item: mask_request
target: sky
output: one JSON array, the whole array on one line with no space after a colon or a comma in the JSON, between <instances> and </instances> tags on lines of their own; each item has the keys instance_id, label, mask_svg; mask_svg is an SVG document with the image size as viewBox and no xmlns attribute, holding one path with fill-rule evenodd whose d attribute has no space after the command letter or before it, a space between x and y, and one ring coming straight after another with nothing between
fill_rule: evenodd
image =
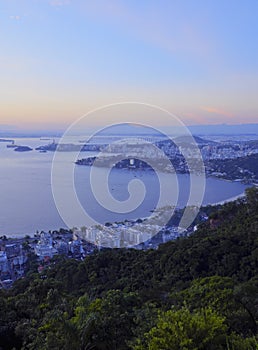
<instances>
[{"instance_id":1,"label":"sky","mask_svg":"<svg viewBox=\"0 0 258 350\"><path fill-rule=\"evenodd\" d=\"M0 0L0 126L26 128L57 128L66 126L92 109L108 104L130 101L157 105L175 114L187 125L231 123L258 123L258 0L125 0ZM88 122L93 125L98 122L95 114ZM156 124L162 122L156 117Z\"/></svg>"}]
</instances>

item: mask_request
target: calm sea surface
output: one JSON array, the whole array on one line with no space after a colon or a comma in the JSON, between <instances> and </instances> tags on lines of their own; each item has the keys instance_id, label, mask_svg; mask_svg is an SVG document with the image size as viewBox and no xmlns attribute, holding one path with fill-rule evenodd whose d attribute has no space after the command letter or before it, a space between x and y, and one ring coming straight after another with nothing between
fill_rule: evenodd
<instances>
[{"instance_id":1,"label":"calm sea surface","mask_svg":"<svg viewBox=\"0 0 258 350\"><path fill-rule=\"evenodd\" d=\"M21 153L6 147L7 143L0 142L0 235L15 236L34 233L38 230L52 230L66 227L56 207L52 192L51 181L51 169L53 156L53 152L41 153L35 150ZM89 180L90 167L75 166L75 187L80 203L95 220L102 223L149 216L151 211L155 208L159 194L159 183L155 173L148 171L142 171L112 170L109 180L109 189L115 199L124 200L128 198L127 186L130 180L137 178L144 182L146 189L146 196L143 202L139 207L128 214L117 214L111 210L103 209L94 198ZM221 180L213 178L207 178L203 204L212 204L227 200L243 193L246 186L240 183ZM188 175L178 175L179 191L178 206L186 206L190 187ZM51 142L47 140L23 138L25 139L15 139L15 144L29 146L33 148ZM103 169L99 168L100 187ZM83 152L82 157L86 157L88 153ZM69 202L69 197L63 200Z\"/></svg>"}]
</instances>

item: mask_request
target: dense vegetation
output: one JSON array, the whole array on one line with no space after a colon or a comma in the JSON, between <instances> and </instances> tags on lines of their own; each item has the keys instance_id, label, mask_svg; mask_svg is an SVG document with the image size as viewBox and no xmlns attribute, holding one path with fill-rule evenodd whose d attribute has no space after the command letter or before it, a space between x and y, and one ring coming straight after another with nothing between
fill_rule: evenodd
<instances>
[{"instance_id":1,"label":"dense vegetation","mask_svg":"<svg viewBox=\"0 0 258 350\"><path fill-rule=\"evenodd\" d=\"M218 172L224 174L222 177L233 180L234 179L245 179L246 181L257 182L258 180L258 154L252 154L247 156L234 159L211 160L207 162L207 167L213 171Z\"/></svg>"},{"instance_id":2,"label":"dense vegetation","mask_svg":"<svg viewBox=\"0 0 258 350\"><path fill-rule=\"evenodd\" d=\"M211 212L209 221L199 225L199 230L187 238L183 238L160 246L158 250L141 251L135 250L105 250L88 257L82 262L57 257L49 267L41 274L31 271L26 278L17 281L12 290L0 292L0 348L5 349L48 349L101 350L132 349L136 350L225 349L257 349L258 293L258 189L248 189L246 199L224 205L217 211Z\"/></svg>"}]
</instances>

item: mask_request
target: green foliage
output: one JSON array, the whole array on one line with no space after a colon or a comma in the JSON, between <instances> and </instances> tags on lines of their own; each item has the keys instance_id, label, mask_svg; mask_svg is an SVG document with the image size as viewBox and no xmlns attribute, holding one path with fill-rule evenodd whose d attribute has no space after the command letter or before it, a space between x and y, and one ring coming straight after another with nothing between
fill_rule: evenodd
<instances>
[{"instance_id":1,"label":"green foliage","mask_svg":"<svg viewBox=\"0 0 258 350\"><path fill-rule=\"evenodd\" d=\"M254 338L242 339L240 336L233 333L228 334L228 328L225 323L225 318L221 316L210 308L207 308L192 312L188 308L184 307L182 309L178 310L173 309L166 312L160 312L157 323L149 332L145 334L143 339L141 338L136 340L136 344L132 348L135 350L199 350L246 349L257 349L258 344Z\"/></svg>"},{"instance_id":2,"label":"green foliage","mask_svg":"<svg viewBox=\"0 0 258 350\"><path fill-rule=\"evenodd\" d=\"M232 159L212 160L208 161L206 165L213 171L219 172L225 174L221 177L227 178L232 180L235 179L243 179L251 181L254 181L258 179L258 154L252 154L246 156L240 157L236 159Z\"/></svg>"},{"instance_id":3,"label":"green foliage","mask_svg":"<svg viewBox=\"0 0 258 350\"><path fill-rule=\"evenodd\" d=\"M112 350L121 349L127 349L126 341L132 336L132 329L134 325L134 316L135 318L134 308L138 306L139 302L138 296L134 293L126 293L116 290L110 290L102 299L98 298L90 303L88 297L84 296L78 300L78 304L75 310L75 315L72 320L72 322L77 329L80 342L83 346L90 345L97 349L108 349Z\"/></svg>"},{"instance_id":4,"label":"green foliage","mask_svg":"<svg viewBox=\"0 0 258 350\"><path fill-rule=\"evenodd\" d=\"M0 290L0 348L7 349L45 350L49 349L108 350L146 349L150 350L183 349L203 349L250 350L257 349L258 291L258 212L257 201L258 190L254 188L247 191L247 199L217 207L216 212L211 206L207 209L211 220L201 224L199 230L189 237L176 240L160 246L157 250L141 251L130 249L109 249L98 252L81 262L56 256L43 275L36 273L35 257L31 256L28 277L17 281L13 288L7 291Z\"/></svg>"},{"instance_id":5,"label":"green foliage","mask_svg":"<svg viewBox=\"0 0 258 350\"><path fill-rule=\"evenodd\" d=\"M191 313L186 307L179 310L168 310L170 311L160 313L156 326L151 329L145 336L145 340L137 340L138 344L132 348L135 350L143 350L147 349L156 350L195 350L222 349L221 344L225 344L226 338L226 331L227 329L223 318L210 309L204 309Z\"/></svg>"},{"instance_id":6,"label":"green foliage","mask_svg":"<svg viewBox=\"0 0 258 350\"><path fill-rule=\"evenodd\" d=\"M250 287L252 286L251 280L248 284L251 289L246 289L245 284L235 287L233 279L226 277L215 276L206 278L194 280L191 284L190 287L178 293L171 294L171 301L181 306L186 305L192 310L199 310L205 307L210 307L217 312L218 312L226 318L226 322L230 329L238 333L246 336L256 334L256 324L257 312L256 307L250 307L250 302L257 300L255 289Z\"/></svg>"}]
</instances>

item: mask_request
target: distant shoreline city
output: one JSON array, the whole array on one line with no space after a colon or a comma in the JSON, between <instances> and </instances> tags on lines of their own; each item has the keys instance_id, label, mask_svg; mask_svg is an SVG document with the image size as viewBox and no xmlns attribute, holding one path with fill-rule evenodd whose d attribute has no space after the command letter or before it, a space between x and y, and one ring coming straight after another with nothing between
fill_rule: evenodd
<instances>
[{"instance_id":1,"label":"distant shoreline city","mask_svg":"<svg viewBox=\"0 0 258 350\"><path fill-rule=\"evenodd\" d=\"M170 139L162 138L158 135L154 136L146 135L127 135L127 149L123 149L125 154L128 150L129 156L124 159L116 161L116 155L120 156L119 149L119 139L124 138L110 131L111 136L97 135L86 143L84 136L78 136L65 144L60 143L58 138L53 138L49 135L44 135L37 138L24 138L13 138L3 137L0 139L1 149L1 155L5 155L7 162L13 163L24 157L32 162L35 157L40 164L41 160L48 160L49 167L51 167L52 156L55 151L66 152L70 152L82 150L75 162L78 167L85 166L91 166L100 153L100 158L97 166L109 166L114 164L117 169L129 170L135 173L136 178L138 173L140 177L152 171L147 162L138 161L137 158L141 153L137 154L138 149L135 155L130 155L130 143L128 140L135 138L151 142L163 151L171 161L177 174L187 175L189 171L181 151ZM258 136L249 138L250 135L230 135L232 137L221 135L217 137L207 136L206 137L194 136L194 140L200 150L204 162L206 177L209 178L219 179L247 185L257 185L258 181ZM182 137L179 143L185 148L184 152L188 154L189 158L193 157L193 165L194 173L198 175L199 167L198 161L195 165L194 155L191 154L191 141L184 142ZM148 160L148 149L140 146L139 149L146 160ZM223 197L214 200L210 199L207 203L218 203L226 201L228 199ZM57 226L53 220L50 226L50 230L59 227L64 227L61 223ZM33 227L46 228L46 224L41 222L32 225ZM19 235L19 229L9 230L10 235ZM229 198L243 194L244 188L240 192L229 194ZM16 163L20 170L22 163ZM2 228L2 234L9 231ZM7 201L3 202L4 207L8 205ZM32 228L26 232L32 234ZM159 169L163 168L162 162ZM11 174L15 173L10 168ZM107 140L112 141L108 145ZM155 158L153 154L149 154L153 158ZM15 159L13 160L15 151ZM8 192L5 196L9 196ZM11 234L14 230L15 234Z\"/></svg>"}]
</instances>

